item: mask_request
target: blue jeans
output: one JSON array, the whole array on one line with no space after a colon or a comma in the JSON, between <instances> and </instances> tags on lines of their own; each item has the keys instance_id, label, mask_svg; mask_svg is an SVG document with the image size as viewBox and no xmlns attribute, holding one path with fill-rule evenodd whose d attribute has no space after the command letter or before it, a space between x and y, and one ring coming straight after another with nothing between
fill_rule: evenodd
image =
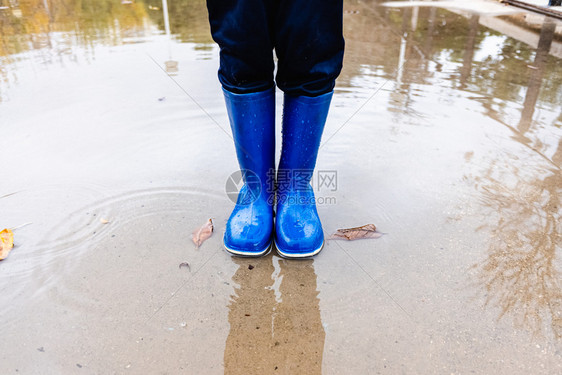
<instances>
[{"instance_id":1,"label":"blue jeans","mask_svg":"<svg viewBox=\"0 0 562 375\"><path fill-rule=\"evenodd\" d=\"M266 90L276 85L287 94L295 96L318 96L332 91L335 85L335 80L341 71L344 51L344 42L342 28L343 0L207 0L212 37L220 46L220 57L219 80L226 90L239 94L258 92ZM274 80L274 67L273 52L274 48L278 59L277 73Z\"/></svg>"}]
</instances>

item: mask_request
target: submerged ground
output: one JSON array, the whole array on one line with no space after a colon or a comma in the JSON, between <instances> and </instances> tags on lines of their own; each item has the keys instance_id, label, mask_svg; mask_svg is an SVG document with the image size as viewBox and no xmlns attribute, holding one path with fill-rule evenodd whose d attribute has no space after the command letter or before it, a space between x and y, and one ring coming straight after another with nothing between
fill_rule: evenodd
<instances>
[{"instance_id":1,"label":"submerged ground","mask_svg":"<svg viewBox=\"0 0 562 375\"><path fill-rule=\"evenodd\" d=\"M232 258L222 250L221 235L232 206L224 185L238 166L217 75L218 50L210 38L204 1L169 1L171 37L166 36L160 1L121 2L116 1L22 1L19 8L0 8L0 123L1 137L0 230L31 223L14 231L16 247L0 265L0 374L159 373L220 374L347 374L456 373L554 374L562 372L562 262L561 258L562 136L562 23L494 4L470 9L381 5L378 1L345 2L346 56L323 139L314 182L325 233L374 222L385 237L352 242L330 241L313 261L286 261L274 254L255 260ZM217 232L197 250L191 241L191 231L213 217ZM278 110L281 114L282 94L278 92Z\"/></svg>"}]
</instances>

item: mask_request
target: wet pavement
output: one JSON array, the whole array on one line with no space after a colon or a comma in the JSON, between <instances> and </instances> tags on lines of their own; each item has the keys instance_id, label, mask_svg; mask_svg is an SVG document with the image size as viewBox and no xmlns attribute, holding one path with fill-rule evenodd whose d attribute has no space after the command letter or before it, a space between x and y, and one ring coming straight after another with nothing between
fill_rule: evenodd
<instances>
[{"instance_id":1,"label":"wet pavement","mask_svg":"<svg viewBox=\"0 0 562 375\"><path fill-rule=\"evenodd\" d=\"M339 228L374 223L385 235L378 240L330 241L314 260L289 261L272 254L260 259L234 259L222 250L221 235L233 204L225 192L226 180L238 167L217 75L218 50L210 38L204 1L169 1L170 37L166 35L161 2L27 0L0 3L0 121L1 137L0 229L29 224L15 230L15 249L0 265L0 374L188 373L193 374L365 374L562 373L562 262L561 257L562 135L562 23L496 4L483 6L384 6L378 1L346 1L345 10L346 57L323 138L314 180L319 212L327 235ZM191 241L191 231L213 217L217 232L197 250ZM282 94L277 92L279 134Z\"/></svg>"}]
</instances>

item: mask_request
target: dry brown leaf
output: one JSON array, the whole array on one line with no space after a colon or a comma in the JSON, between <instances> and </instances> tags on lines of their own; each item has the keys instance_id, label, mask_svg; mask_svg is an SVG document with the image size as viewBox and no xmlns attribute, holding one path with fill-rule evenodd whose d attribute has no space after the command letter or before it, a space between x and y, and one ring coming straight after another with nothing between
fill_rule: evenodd
<instances>
[{"instance_id":1,"label":"dry brown leaf","mask_svg":"<svg viewBox=\"0 0 562 375\"><path fill-rule=\"evenodd\" d=\"M199 228L193 232L192 239L195 244L198 249L204 241L211 237L211 236L213 232L213 224L212 219L209 219L206 223Z\"/></svg>"},{"instance_id":2,"label":"dry brown leaf","mask_svg":"<svg viewBox=\"0 0 562 375\"><path fill-rule=\"evenodd\" d=\"M0 232L0 260L2 260L6 258L13 247L13 243L14 239L13 232L9 229L5 229Z\"/></svg>"},{"instance_id":3,"label":"dry brown leaf","mask_svg":"<svg viewBox=\"0 0 562 375\"><path fill-rule=\"evenodd\" d=\"M380 238L384 233L377 232L375 224L369 224L358 227L342 229L338 229L329 239L344 239L349 241L359 239L366 239L370 238L373 239Z\"/></svg>"}]
</instances>

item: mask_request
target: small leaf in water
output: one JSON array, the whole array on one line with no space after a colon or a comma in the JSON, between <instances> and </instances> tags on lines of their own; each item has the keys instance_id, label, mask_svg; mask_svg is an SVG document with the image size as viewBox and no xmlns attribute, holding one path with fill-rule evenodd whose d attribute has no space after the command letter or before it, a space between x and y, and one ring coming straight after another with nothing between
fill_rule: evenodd
<instances>
[{"instance_id":1,"label":"small leaf in water","mask_svg":"<svg viewBox=\"0 0 562 375\"><path fill-rule=\"evenodd\" d=\"M376 231L376 226L373 224L369 224L358 227L342 229L338 229L329 239L343 239L351 241L351 240L373 238L375 239L380 237L384 234Z\"/></svg>"},{"instance_id":2,"label":"small leaf in water","mask_svg":"<svg viewBox=\"0 0 562 375\"><path fill-rule=\"evenodd\" d=\"M0 260L2 260L6 258L13 247L14 237L13 232L9 229L5 229L1 231L0 232Z\"/></svg>"},{"instance_id":3,"label":"small leaf in water","mask_svg":"<svg viewBox=\"0 0 562 375\"><path fill-rule=\"evenodd\" d=\"M212 219L209 219L205 224L193 232L192 239L195 244L198 249L204 241L211 237L211 236L213 232L213 224Z\"/></svg>"},{"instance_id":4,"label":"small leaf in water","mask_svg":"<svg viewBox=\"0 0 562 375\"><path fill-rule=\"evenodd\" d=\"M190 270L190 266L189 263L185 262L183 262L179 264L179 266L180 270L183 267L189 268L187 269Z\"/></svg>"}]
</instances>

